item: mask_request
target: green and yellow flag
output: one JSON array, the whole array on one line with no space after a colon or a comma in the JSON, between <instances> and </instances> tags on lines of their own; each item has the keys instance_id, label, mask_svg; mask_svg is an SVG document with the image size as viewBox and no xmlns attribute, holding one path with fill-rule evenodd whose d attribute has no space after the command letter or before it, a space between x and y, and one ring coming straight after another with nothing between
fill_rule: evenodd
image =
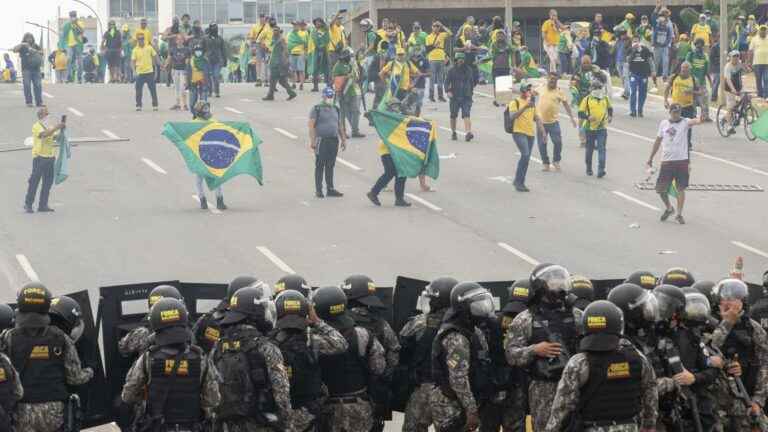
<instances>
[{"instance_id":1,"label":"green and yellow flag","mask_svg":"<svg viewBox=\"0 0 768 432\"><path fill-rule=\"evenodd\" d=\"M210 189L215 189L237 175L246 174L253 176L261 185L263 180L262 173L262 165L258 147L262 141L254 133L248 123L240 122L229 122L210 121L206 122L166 122L162 134L170 140L179 150L190 171L205 178L207 184Z\"/></svg>"},{"instance_id":2,"label":"green and yellow flag","mask_svg":"<svg viewBox=\"0 0 768 432\"><path fill-rule=\"evenodd\" d=\"M437 126L435 122L387 111L373 110L371 114L375 129L390 153L400 177L416 177L422 174L437 179L439 175L439 156L437 146Z\"/></svg>"},{"instance_id":3,"label":"green and yellow flag","mask_svg":"<svg viewBox=\"0 0 768 432\"><path fill-rule=\"evenodd\" d=\"M764 141L768 141L768 111L764 111L757 120L751 126L752 131L754 135Z\"/></svg>"}]
</instances>

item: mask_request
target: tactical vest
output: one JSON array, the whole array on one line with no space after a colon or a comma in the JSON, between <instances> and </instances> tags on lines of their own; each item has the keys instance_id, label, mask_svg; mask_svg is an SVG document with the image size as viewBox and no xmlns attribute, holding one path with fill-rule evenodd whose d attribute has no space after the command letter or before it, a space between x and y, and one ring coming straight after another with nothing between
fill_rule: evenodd
<instances>
[{"instance_id":1,"label":"tactical vest","mask_svg":"<svg viewBox=\"0 0 768 432\"><path fill-rule=\"evenodd\" d=\"M330 397L338 397L367 390L369 371L368 373L367 359L374 341L373 335L369 333L369 343L365 350L365 356L360 357L357 333L354 326L345 327L333 321L328 322L345 337L348 343L348 348L346 352L334 355L320 357L320 366L322 381L327 386Z\"/></svg>"},{"instance_id":2,"label":"tactical vest","mask_svg":"<svg viewBox=\"0 0 768 432\"><path fill-rule=\"evenodd\" d=\"M196 329L195 338L195 342L204 352L208 353L212 350L219 338L221 330L218 322L223 316L225 309L218 306L200 318L199 324Z\"/></svg>"},{"instance_id":3,"label":"tactical vest","mask_svg":"<svg viewBox=\"0 0 768 432\"><path fill-rule=\"evenodd\" d=\"M529 344L534 345L541 342L559 342L562 346L562 352L559 357L552 359L537 357L530 370L531 376L534 380L559 381L562 374L562 370L570 357L576 352L577 331L572 311L567 308L553 308L542 305L533 310L532 331ZM543 372L547 370L551 371L549 373Z\"/></svg>"},{"instance_id":4,"label":"tactical vest","mask_svg":"<svg viewBox=\"0 0 768 432\"><path fill-rule=\"evenodd\" d=\"M451 333L458 332L470 341L470 367L469 374L470 388L474 397L478 403L487 399L492 396L493 390L490 373L491 367L489 353L483 345L477 333L453 322L449 322L442 325L433 343L431 354L432 376L434 383L441 388L444 395L455 400L456 396L449 382L449 373L446 361L446 354L442 342Z\"/></svg>"},{"instance_id":5,"label":"tactical vest","mask_svg":"<svg viewBox=\"0 0 768 432\"><path fill-rule=\"evenodd\" d=\"M274 332L272 338L280 349L283 355L284 363L288 373L290 385L291 404L292 408L297 409L319 399L322 395L322 382L320 369L317 356L311 345L311 339L305 328L304 330L298 329L285 329Z\"/></svg>"},{"instance_id":6,"label":"tactical vest","mask_svg":"<svg viewBox=\"0 0 768 432\"><path fill-rule=\"evenodd\" d=\"M733 359L736 353L742 370L742 381L746 389L751 397L754 393L757 381L757 373L759 369L759 364L755 349L755 345L753 339L753 334L754 330L749 319L745 316L740 319L732 329L725 341L722 348L723 354L729 359Z\"/></svg>"},{"instance_id":7,"label":"tactical vest","mask_svg":"<svg viewBox=\"0 0 768 432\"><path fill-rule=\"evenodd\" d=\"M254 329L225 329L217 345L213 359L222 380L220 384L221 401L216 410L217 418L223 420L237 419L243 417L259 418L261 413L276 413L276 406L271 390L271 385L268 375L266 362L263 355L257 349L260 345L269 341L261 333Z\"/></svg>"},{"instance_id":8,"label":"tactical vest","mask_svg":"<svg viewBox=\"0 0 768 432\"><path fill-rule=\"evenodd\" d=\"M4 361L0 361L0 406L10 415L12 412L13 406L15 385L12 380L13 376L12 366Z\"/></svg>"},{"instance_id":9,"label":"tactical vest","mask_svg":"<svg viewBox=\"0 0 768 432\"><path fill-rule=\"evenodd\" d=\"M152 417L163 417L165 424L192 424L200 422L202 418L202 413L200 401L203 354L199 347L193 346L181 354L178 366L175 363L178 350L161 346L152 346L149 352L149 376L147 410L147 414ZM174 376L174 367L176 371Z\"/></svg>"},{"instance_id":10,"label":"tactical vest","mask_svg":"<svg viewBox=\"0 0 768 432\"><path fill-rule=\"evenodd\" d=\"M355 322L357 326L362 327L369 331L382 345L386 353L389 351L389 347L385 345L384 330L384 320L373 316L369 314L359 314L352 310L346 312Z\"/></svg>"},{"instance_id":11,"label":"tactical vest","mask_svg":"<svg viewBox=\"0 0 768 432\"><path fill-rule=\"evenodd\" d=\"M69 396L66 386L65 359L66 351L66 337L62 331L55 327L48 326L43 329L33 328L15 328L10 331L10 343L9 352L12 363L18 373L24 387L24 395L20 403L34 403L66 400Z\"/></svg>"},{"instance_id":12,"label":"tactical vest","mask_svg":"<svg viewBox=\"0 0 768 432\"><path fill-rule=\"evenodd\" d=\"M757 322L764 330L768 331L768 298L764 297L756 301L750 308L750 317Z\"/></svg>"},{"instance_id":13,"label":"tactical vest","mask_svg":"<svg viewBox=\"0 0 768 432\"><path fill-rule=\"evenodd\" d=\"M411 376L415 377L418 384L432 382L431 371L431 355L432 345L438 331L442 324L442 319L444 311L429 313L426 318L426 325L423 332L420 337L413 342L413 355L411 359L411 363L407 366L412 373Z\"/></svg>"},{"instance_id":14,"label":"tactical vest","mask_svg":"<svg viewBox=\"0 0 768 432\"><path fill-rule=\"evenodd\" d=\"M491 327L484 331L489 350L492 367L492 380L496 391L511 390L514 385L519 382L519 369L511 367L507 362L504 347L504 341L505 335L513 318L504 313L499 313L495 319L487 321Z\"/></svg>"},{"instance_id":15,"label":"tactical vest","mask_svg":"<svg viewBox=\"0 0 768 432\"><path fill-rule=\"evenodd\" d=\"M589 379L579 392L582 396L587 395L592 396L582 402L581 419L586 422L601 422L612 421L629 423L640 412L642 392L642 360L638 352L632 347L622 347L618 350L610 353L599 353L593 352L587 353L589 368Z\"/></svg>"}]
</instances>

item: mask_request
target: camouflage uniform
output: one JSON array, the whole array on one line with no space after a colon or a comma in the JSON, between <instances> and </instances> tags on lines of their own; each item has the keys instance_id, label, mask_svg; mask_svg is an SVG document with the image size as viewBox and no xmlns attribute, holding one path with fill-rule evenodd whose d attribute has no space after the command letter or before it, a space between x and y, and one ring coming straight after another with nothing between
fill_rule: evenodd
<instances>
[{"instance_id":1,"label":"camouflage uniform","mask_svg":"<svg viewBox=\"0 0 768 432\"><path fill-rule=\"evenodd\" d=\"M383 375L390 377L399 363L399 352L401 348L398 337L387 321L382 319L378 319L381 325L380 332L376 336L385 351L386 367ZM370 319L375 319L367 308L363 307L353 307L349 309L350 314L354 319L356 315Z\"/></svg>"},{"instance_id":2,"label":"camouflage uniform","mask_svg":"<svg viewBox=\"0 0 768 432\"><path fill-rule=\"evenodd\" d=\"M192 328L193 339L193 343L203 349L204 352L209 353L213 348L220 336L220 330L217 321L221 319L225 310L228 306L228 299L223 301L212 310L202 315L195 323Z\"/></svg>"},{"instance_id":3,"label":"camouflage uniform","mask_svg":"<svg viewBox=\"0 0 768 432\"><path fill-rule=\"evenodd\" d=\"M589 378L589 364L587 355L583 352L573 356L569 361L558 384L556 394L551 407L551 413L545 427L547 432L558 432L567 426L567 420L574 412L579 404L580 389L586 384ZM658 415L658 395L656 389L655 373L647 358L641 355L643 364L641 388L642 392L640 411L639 415L640 429L655 429ZM635 424L585 428L585 432L636 432L639 426ZM633 346L629 341L622 339L620 344L624 346Z\"/></svg>"},{"instance_id":4,"label":"camouflage uniform","mask_svg":"<svg viewBox=\"0 0 768 432\"><path fill-rule=\"evenodd\" d=\"M5 413L9 418L13 414L12 410L14 405L23 397L23 390L21 381L17 371L13 366L11 360L4 354L0 351L0 367L2 371L2 376L0 376L0 383L4 383L10 380L10 383L13 387L13 392L11 400L4 400L0 401L0 409L5 409Z\"/></svg>"},{"instance_id":5,"label":"camouflage uniform","mask_svg":"<svg viewBox=\"0 0 768 432\"><path fill-rule=\"evenodd\" d=\"M139 355L148 350L152 343L152 332L149 326L141 325L133 329L118 342L118 349L121 355L128 357L133 354Z\"/></svg>"},{"instance_id":6,"label":"camouflage uniform","mask_svg":"<svg viewBox=\"0 0 768 432\"><path fill-rule=\"evenodd\" d=\"M407 403L404 414L402 432L426 432L433 421L430 409L429 402L430 395L435 387L433 383L429 382L423 382L415 388ZM420 339L427 326L427 321L429 316L434 315L441 317L445 311L438 311L431 314L421 314L406 323L400 332L400 337L404 339L407 338Z\"/></svg>"}]
</instances>

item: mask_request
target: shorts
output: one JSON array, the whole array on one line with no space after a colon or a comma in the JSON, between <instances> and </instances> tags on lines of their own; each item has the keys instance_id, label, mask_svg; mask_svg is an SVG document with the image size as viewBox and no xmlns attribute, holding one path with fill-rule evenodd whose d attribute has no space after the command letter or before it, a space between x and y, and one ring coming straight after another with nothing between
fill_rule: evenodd
<instances>
[{"instance_id":1,"label":"shorts","mask_svg":"<svg viewBox=\"0 0 768 432\"><path fill-rule=\"evenodd\" d=\"M111 50L107 50L106 54L108 66L112 68L121 66L121 51L119 50L113 50L109 49Z\"/></svg>"},{"instance_id":2,"label":"shorts","mask_svg":"<svg viewBox=\"0 0 768 432\"><path fill-rule=\"evenodd\" d=\"M727 109L731 110L735 108L738 104L740 100L740 97L731 93L727 92L726 91L725 97L726 95L726 105Z\"/></svg>"},{"instance_id":3,"label":"shorts","mask_svg":"<svg viewBox=\"0 0 768 432\"><path fill-rule=\"evenodd\" d=\"M454 119L458 117L459 110L461 110L461 118L469 118L473 101L471 97L452 97L449 102L450 118Z\"/></svg>"},{"instance_id":4,"label":"shorts","mask_svg":"<svg viewBox=\"0 0 768 432\"><path fill-rule=\"evenodd\" d=\"M306 56L302 54L303 55L295 55L291 54L289 58L290 62L290 70L293 72L304 72L306 64Z\"/></svg>"},{"instance_id":5,"label":"shorts","mask_svg":"<svg viewBox=\"0 0 768 432\"><path fill-rule=\"evenodd\" d=\"M269 56L269 52L263 47L259 44L258 43L256 50L256 58L261 61L265 61L267 60Z\"/></svg>"},{"instance_id":6,"label":"shorts","mask_svg":"<svg viewBox=\"0 0 768 432\"><path fill-rule=\"evenodd\" d=\"M679 160L677 161L668 161L662 162L656 185L656 189L657 193L665 193L674 179L676 183L677 190L683 190L687 188L689 184L689 160Z\"/></svg>"}]
</instances>

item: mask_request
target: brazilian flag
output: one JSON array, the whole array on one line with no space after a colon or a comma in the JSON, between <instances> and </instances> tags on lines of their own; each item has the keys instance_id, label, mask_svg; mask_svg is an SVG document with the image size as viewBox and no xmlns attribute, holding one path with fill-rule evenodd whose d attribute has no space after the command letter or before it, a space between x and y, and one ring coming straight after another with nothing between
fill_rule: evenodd
<instances>
[{"instance_id":1,"label":"brazilian flag","mask_svg":"<svg viewBox=\"0 0 768 432\"><path fill-rule=\"evenodd\" d=\"M751 126L752 131L754 135L764 141L768 141L768 111L763 111L757 120Z\"/></svg>"},{"instance_id":2,"label":"brazilian flag","mask_svg":"<svg viewBox=\"0 0 768 432\"><path fill-rule=\"evenodd\" d=\"M371 114L375 129L389 151L400 177L416 177L423 174L437 180L439 173L439 157L436 140L437 136L437 126L435 122L422 119L417 117L407 116L388 111L374 110Z\"/></svg>"},{"instance_id":3,"label":"brazilian flag","mask_svg":"<svg viewBox=\"0 0 768 432\"><path fill-rule=\"evenodd\" d=\"M166 122L162 134L170 140L179 150L190 171L205 178L207 184L210 189L215 189L239 174L247 174L254 177L262 185L262 165L258 147L262 141L254 133L248 123L240 122L230 122L208 121L206 122Z\"/></svg>"}]
</instances>

